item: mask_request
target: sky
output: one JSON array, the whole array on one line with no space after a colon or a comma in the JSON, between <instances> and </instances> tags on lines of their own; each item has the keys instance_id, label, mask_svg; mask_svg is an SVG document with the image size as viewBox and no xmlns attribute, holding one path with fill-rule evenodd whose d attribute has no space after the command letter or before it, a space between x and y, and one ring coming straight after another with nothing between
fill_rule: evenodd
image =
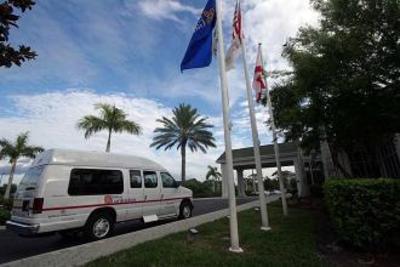
<instances>
[{"instance_id":1,"label":"sky","mask_svg":"<svg viewBox=\"0 0 400 267\"><path fill-rule=\"evenodd\" d=\"M62 1L48 0L38 0L33 9L24 13L19 21L19 28L11 30L10 41L14 45L27 44L39 55L36 60L25 63L20 67L0 68L0 138L14 139L21 132L30 131L30 143L47 148L62 148L95 151L105 151L107 132L101 132L86 140L76 126L77 121L86 114L96 114L93 105L100 102L114 104L129 113L128 118L140 124L143 129L143 135L113 134L111 152L137 155L152 159L164 165L179 181L180 175L180 155L176 149L167 151L150 148L154 130L159 124L155 121L162 116L171 116L173 108L183 102L193 106L215 126L212 130L216 140L217 148L212 148L205 154L200 152L187 154L187 177L204 180L208 165L216 166L215 161L224 150L222 119L221 92L219 86L217 61L214 57L212 64L207 68L191 70L181 73L179 67L192 33L206 0L66 0ZM242 0L243 21L249 73L253 73L257 44L261 42L267 70L286 70L291 67L281 56L283 45L289 37L294 37L300 26L318 25L318 17L307 0ZM235 69L228 72L229 99L232 125L232 148L243 148L252 144L242 63L238 61ZM223 0L223 23L225 47L229 46L235 0ZM258 105L256 114L261 144L269 144L273 140L264 122L267 118L267 111ZM17 171L20 175L30 164L29 160L21 159ZM0 177L9 170L8 162L3 159L0 163Z\"/></svg>"}]
</instances>

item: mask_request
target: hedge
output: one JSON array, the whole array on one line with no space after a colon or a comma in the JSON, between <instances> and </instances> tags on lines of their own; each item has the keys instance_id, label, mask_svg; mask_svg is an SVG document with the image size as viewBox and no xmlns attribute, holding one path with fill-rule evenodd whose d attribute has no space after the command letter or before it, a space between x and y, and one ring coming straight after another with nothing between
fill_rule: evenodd
<instances>
[{"instance_id":1,"label":"hedge","mask_svg":"<svg viewBox=\"0 0 400 267\"><path fill-rule=\"evenodd\" d=\"M11 216L10 211L7 210L0 207L0 225L6 224L5 223L6 221L10 219Z\"/></svg>"},{"instance_id":2,"label":"hedge","mask_svg":"<svg viewBox=\"0 0 400 267\"><path fill-rule=\"evenodd\" d=\"M381 250L386 248L396 242L400 232L400 180L379 178L381 179L331 179L326 182L324 186L324 191L326 203L330 217L340 238L344 241L354 246L368 250Z\"/></svg>"},{"instance_id":3,"label":"hedge","mask_svg":"<svg viewBox=\"0 0 400 267\"><path fill-rule=\"evenodd\" d=\"M2 208L10 211L12 209L13 201L12 199L4 199L3 196L0 195L0 207L2 207Z\"/></svg>"}]
</instances>

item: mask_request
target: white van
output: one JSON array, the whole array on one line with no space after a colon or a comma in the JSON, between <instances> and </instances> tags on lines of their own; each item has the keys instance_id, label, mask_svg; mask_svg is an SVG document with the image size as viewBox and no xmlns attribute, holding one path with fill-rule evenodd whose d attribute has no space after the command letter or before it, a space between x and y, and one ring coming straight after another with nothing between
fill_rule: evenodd
<instances>
[{"instance_id":1,"label":"white van","mask_svg":"<svg viewBox=\"0 0 400 267\"><path fill-rule=\"evenodd\" d=\"M32 166L26 173L18 187L14 201L11 219L6 223L7 228L22 235L34 235L52 232L58 232L63 235L77 229L82 230L90 239L102 239L110 234L115 223L130 220L141 219L145 222L154 221L169 218L189 218L192 214L192 191L179 185L164 167L154 162L140 157L97 152L88 152L53 149L41 153L35 160Z\"/></svg>"}]
</instances>

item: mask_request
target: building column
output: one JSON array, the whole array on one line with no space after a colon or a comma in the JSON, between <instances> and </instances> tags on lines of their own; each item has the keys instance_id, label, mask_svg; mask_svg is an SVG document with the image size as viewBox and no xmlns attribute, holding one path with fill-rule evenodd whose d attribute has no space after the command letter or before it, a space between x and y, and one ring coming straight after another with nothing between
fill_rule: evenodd
<instances>
[{"instance_id":1,"label":"building column","mask_svg":"<svg viewBox=\"0 0 400 267\"><path fill-rule=\"evenodd\" d=\"M220 167L221 167L222 177L221 183L222 189L222 193L221 197L224 198L228 198L228 184L227 169L226 164L221 164Z\"/></svg>"},{"instance_id":2,"label":"building column","mask_svg":"<svg viewBox=\"0 0 400 267\"><path fill-rule=\"evenodd\" d=\"M294 165L295 169L297 186L298 194L299 197L304 197L309 196L310 192L309 187L305 173L304 164L302 156L302 153L300 149L298 149L298 155L296 160L294 160Z\"/></svg>"},{"instance_id":3,"label":"building column","mask_svg":"<svg viewBox=\"0 0 400 267\"><path fill-rule=\"evenodd\" d=\"M238 186L238 197L244 197L246 196L245 189L245 183L243 175L243 169L236 169L237 174Z\"/></svg>"},{"instance_id":4,"label":"building column","mask_svg":"<svg viewBox=\"0 0 400 267\"><path fill-rule=\"evenodd\" d=\"M323 164L323 168L325 180L327 180L332 177L336 176L335 166L334 165L332 156L329 144L327 141L325 128L321 126L320 130L321 132L320 141L321 159Z\"/></svg>"},{"instance_id":5,"label":"building column","mask_svg":"<svg viewBox=\"0 0 400 267\"><path fill-rule=\"evenodd\" d=\"M341 177L345 177L347 173L351 178L353 176L352 173L351 165L350 160L348 154L344 151L339 151L338 156L338 162L343 166L344 170L346 173L341 172L343 171L338 171L338 174L341 174Z\"/></svg>"},{"instance_id":6,"label":"building column","mask_svg":"<svg viewBox=\"0 0 400 267\"><path fill-rule=\"evenodd\" d=\"M301 173L301 181L302 193L301 197L305 197L310 195L310 190L309 185L307 179L304 162L303 157L303 153L300 147L298 147L297 152L297 159L300 175Z\"/></svg>"},{"instance_id":7,"label":"building column","mask_svg":"<svg viewBox=\"0 0 400 267\"><path fill-rule=\"evenodd\" d=\"M255 177L254 173L252 169L252 176L251 174L252 183L253 193L257 193L258 191L257 186L256 175Z\"/></svg>"},{"instance_id":8,"label":"building column","mask_svg":"<svg viewBox=\"0 0 400 267\"><path fill-rule=\"evenodd\" d=\"M298 195L300 197L304 196L303 195L302 179L303 180L302 174L300 170L300 166L299 165L298 160L297 160L293 161L293 163L295 168L296 180Z\"/></svg>"},{"instance_id":9,"label":"building column","mask_svg":"<svg viewBox=\"0 0 400 267\"><path fill-rule=\"evenodd\" d=\"M394 138L394 143L398 158L399 160L400 158L400 134L396 134Z\"/></svg>"}]
</instances>

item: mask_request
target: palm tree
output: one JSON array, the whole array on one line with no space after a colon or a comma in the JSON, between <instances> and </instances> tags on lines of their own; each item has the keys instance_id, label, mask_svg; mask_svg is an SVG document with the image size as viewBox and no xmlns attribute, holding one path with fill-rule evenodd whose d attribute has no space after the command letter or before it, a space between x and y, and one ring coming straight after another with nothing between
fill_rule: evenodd
<instances>
[{"instance_id":1,"label":"palm tree","mask_svg":"<svg viewBox=\"0 0 400 267\"><path fill-rule=\"evenodd\" d=\"M118 133L125 132L136 135L141 135L141 129L140 125L135 122L126 119L127 115L123 110L111 105L103 103L95 104L95 109L100 111L100 116L98 117L91 115L84 116L77 124L77 128L85 130L85 134L84 135L86 139L92 136L93 134L103 130L108 130L108 139L106 148L106 152L110 152L111 142L111 138L112 132Z\"/></svg>"},{"instance_id":2,"label":"palm tree","mask_svg":"<svg viewBox=\"0 0 400 267\"><path fill-rule=\"evenodd\" d=\"M16 168L17 162L20 157L35 158L36 154L43 151L44 149L40 147L34 146L29 146L28 144L29 132L25 132L17 136L15 143L3 138L0 142L1 149L0 152L0 156L8 158L11 165L11 168L8 182L4 197L5 199L9 199L14 173Z\"/></svg>"},{"instance_id":3,"label":"palm tree","mask_svg":"<svg viewBox=\"0 0 400 267\"><path fill-rule=\"evenodd\" d=\"M194 152L199 150L206 154L208 147L217 147L214 143L215 140L212 134L208 129L212 128L213 126L206 123L207 117L201 117L197 110L189 105L184 104L180 104L179 107L175 107L173 111L173 115L172 119L164 117L163 118L156 120L162 124L162 126L155 129L153 133L157 134L153 137L153 142L149 147L154 147L158 150L163 146L165 151L175 146L180 149L181 155L181 171L182 181L185 182L186 178L186 147L188 146L191 151Z\"/></svg>"},{"instance_id":4,"label":"palm tree","mask_svg":"<svg viewBox=\"0 0 400 267\"><path fill-rule=\"evenodd\" d=\"M222 175L218 170L218 168L217 167L213 167L209 165L208 166L208 171L206 175L206 180L209 180L211 177L214 181L214 191L217 192L217 181L218 183L222 176Z\"/></svg>"}]
</instances>

